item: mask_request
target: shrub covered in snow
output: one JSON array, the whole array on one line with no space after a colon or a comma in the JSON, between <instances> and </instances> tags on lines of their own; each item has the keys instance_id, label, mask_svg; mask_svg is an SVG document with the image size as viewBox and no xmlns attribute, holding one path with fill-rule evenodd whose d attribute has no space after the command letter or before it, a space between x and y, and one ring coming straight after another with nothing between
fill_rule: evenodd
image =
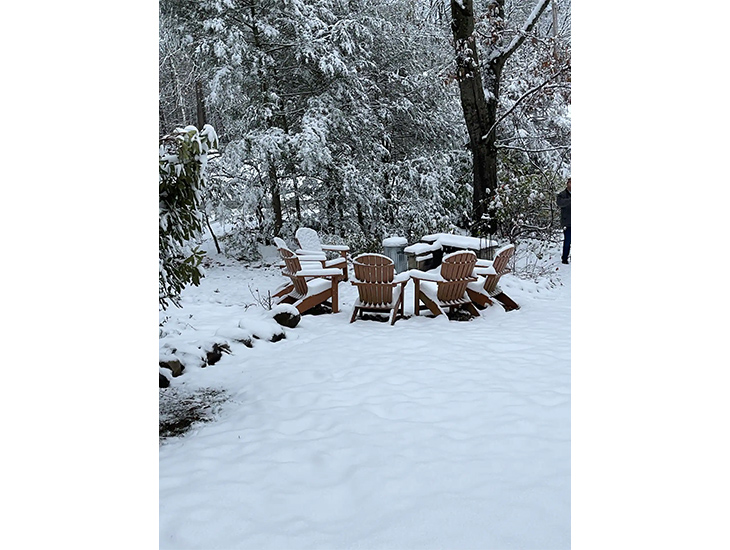
<instances>
[{"instance_id":1,"label":"shrub covered in snow","mask_svg":"<svg viewBox=\"0 0 730 550\"><path fill-rule=\"evenodd\" d=\"M205 182L208 152L218 145L218 138L212 126L206 124L200 132L194 125L179 129L160 139L159 156L159 304L161 309L166 309L171 302L177 305L180 292L189 282L197 286L203 274L200 264L203 254L198 248L191 246L191 240L201 233L202 221L199 209L201 198L201 190Z\"/></svg>"}]
</instances>

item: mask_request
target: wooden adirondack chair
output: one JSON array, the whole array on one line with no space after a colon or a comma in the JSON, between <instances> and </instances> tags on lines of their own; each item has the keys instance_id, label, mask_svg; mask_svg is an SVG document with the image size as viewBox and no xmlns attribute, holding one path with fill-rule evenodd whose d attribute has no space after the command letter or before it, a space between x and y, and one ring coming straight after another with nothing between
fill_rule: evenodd
<instances>
[{"instance_id":1,"label":"wooden adirondack chair","mask_svg":"<svg viewBox=\"0 0 730 550\"><path fill-rule=\"evenodd\" d=\"M324 253L317 254L313 253L309 255L298 255L300 262L302 268L311 269L320 267L324 268L335 267L341 267L338 265L329 265ZM278 237L274 237L274 242L282 258L282 260L279 266L282 270L282 274L288 277L286 264L284 260L284 253L281 251L285 250L292 253L285 241ZM275 297L283 297L290 293L294 288L293 282L289 280L278 287L273 295Z\"/></svg>"},{"instance_id":2,"label":"wooden adirondack chair","mask_svg":"<svg viewBox=\"0 0 730 550\"><path fill-rule=\"evenodd\" d=\"M345 245L340 245L322 244L316 231L309 228L300 228L296 231L295 236L301 248L296 250L296 254L310 255L319 253L323 254L327 251L338 252L341 258L336 258L331 262L339 262L335 265L327 266L329 267L341 267L344 281L348 281L347 259L347 255L350 249Z\"/></svg>"},{"instance_id":3,"label":"wooden adirondack chair","mask_svg":"<svg viewBox=\"0 0 730 550\"><path fill-rule=\"evenodd\" d=\"M514 252L515 247L511 243L500 248L495 254L494 260L478 260L474 271L479 277L477 281L467 286L467 293L473 302L482 308L493 304L492 299L498 301L507 312L521 307L504 293L498 285L500 278L511 271L507 265Z\"/></svg>"},{"instance_id":4,"label":"wooden adirondack chair","mask_svg":"<svg viewBox=\"0 0 730 550\"><path fill-rule=\"evenodd\" d=\"M361 254L353 259L354 273L355 280L350 282L357 287L359 296L355 303L350 323L354 322L357 316L365 311L372 312L388 312L390 316L390 324L393 325L398 317L404 317L404 292L409 276L405 273L396 276L394 263L392 259L380 254Z\"/></svg>"},{"instance_id":5,"label":"wooden adirondack chair","mask_svg":"<svg viewBox=\"0 0 730 550\"><path fill-rule=\"evenodd\" d=\"M440 268L426 272L411 269L410 276L414 280L415 288L414 311L415 315L419 315L421 301L436 316L445 313L444 308L449 308L449 313L458 308L466 308L473 316L479 316L479 312L474 306L466 293L467 285L478 280L472 274L477 260L475 252L469 251L458 251L444 256Z\"/></svg>"},{"instance_id":6,"label":"wooden adirondack chair","mask_svg":"<svg viewBox=\"0 0 730 550\"><path fill-rule=\"evenodd\" d=\"M339 309L338 300L338 284L341 277L341 270L337 268L323 268L315 264L303 265L299 257L286 247L282 247L279 251L285 264L283 274L290 278L291 283L289 291L283 294L278 292L280 300L276 303L288 303L294 305L300 313L304 313L310 309L331 299L332 313L338 313Z\"/></svg>"}]
</instances>

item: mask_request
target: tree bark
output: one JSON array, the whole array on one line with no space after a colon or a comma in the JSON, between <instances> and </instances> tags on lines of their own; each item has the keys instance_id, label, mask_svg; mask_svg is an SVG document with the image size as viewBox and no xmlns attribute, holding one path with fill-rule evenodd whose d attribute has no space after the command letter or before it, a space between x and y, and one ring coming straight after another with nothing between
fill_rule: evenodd
<instances>
[{"instance_id":1,"label":"tree bark","mask_svg":"<svg viewBox=\"0 0 730 550\"><path fill-rule=\"evenodd\" d=\"M457 76L463 113L470 141L469 145L473 160L473 189L471 233L475 236L494 233L496 229L496 222L489 211L489 204L498 184L498 151L496 146L500 81L505 61L520 47L546 7L550 0L540 0L515 38L506 48L502 49L501 43L504 33L504 0L494 0L488 3L486 17L490 19L491 36L487 37L488 50L483 81L474 31L474 0L451 0L452 28L456 56ZM486 84L487 94L484 89Z\"/></svg>"},{"instance_id":2,"label":"tree bark","mask_svg":"<svg viewBox=\"0 0 730 550\"><path fill-rule=\"evenodd\" d=\"M196 101L197 113L197 118L198 128L202 130L207 122L205 111L205 106L202 88L202 84L200 80L197 80L195 84Z\"/></svg>"},{"instance_id":3,"label":"tree bark","mask_svg":"<svg viewBox=\"0 0 730 550\"><path fill-rule=\"evenodd\" d=\"M280 236L281 229L283 228L283 214L280 187L275 160L271 155L268 159L268 172L269 190L271 194L271 202L274 213L274 236ZM262 52L262 47L259 28L256 23L257 19L257 1L249 6L252 19L255 22L251 28L253 33L254 45L257 51ZM265 73L260 68L258 73L260 90L263 99L269 89L269 82ZM275 127L269 120L269 127Z\"/></svg>"},{"instance_id":4,"label":"tree bark","mask_svg":"<svg viewBox=\"0 0 730 550\"><path fill-rule=\"evenodd\" d=\"M473 188L471 233L475 235L481 232L491 232L494 228L493 220L485 226L482 220L487 208L490 197L497 185L497 153L495 132L490 132L486 139L482 139L496 120L499 78L501 73L501 66L492 67L490 97L486 97L481 74L479 56L474 33L474 23L473 0L464 0L461 4L453 0L451 4L452 18L452 31L454 39L457 69L457 76L463 113L470 141L469 145L473 161Z\"/></svg>"},{"instance_id":5,"label":"tree bark","mask_svg":"<svg viewBox=\"0 0 730 550\"><path fill-rule=\"evenodd\" d=\"M276 166L274 160L270 159L269 161L268 176L272 201L272 206L274 213L275 222L274 229L274 236L279 236L283 225L282 205Z\"/></svg>"},{"instance_id":6,"label":"tree bark","mask_svg":"<svg viewBox=\"0 0 730 550\"><path fill-rule=\"evenodd\" d=\"M177 97L177 103L181 110L181 122L182 126L187 125L188 118L185 106L185 102L182 91L182 86L179 78L177 69L174 61L173 56L170 56L170 65L172 70L173 78L175 85L175 89Z\"/></svg>"},{"instance_id":7,"label":"tree bark","mask_svg":"<svg viewBox=\"0 0 730 550\"><path fill-rule=\"evenodd\" d=\"M220 254L222 253L221 250L218 240L211 226L207 212L203 210L205 221L209 231L213 238L217 253Z\"/></svg>"},{"instance_id":8,"label":"tree bark","mask_svg":"<svg viewBox=\"0 0 730 550\"><path fill-rule=\"evenodd\" d=\"M553 35L553 56L556 61L560 60L559 59L558 38L559 37L558 30L558 9L555 0L552 0L551 3Z\"/></svg>"}]
</instances>

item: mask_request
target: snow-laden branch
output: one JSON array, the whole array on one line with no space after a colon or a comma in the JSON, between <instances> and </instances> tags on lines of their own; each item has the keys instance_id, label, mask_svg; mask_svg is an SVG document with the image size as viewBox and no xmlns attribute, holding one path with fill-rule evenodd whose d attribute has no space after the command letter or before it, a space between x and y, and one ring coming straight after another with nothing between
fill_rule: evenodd
<instances>
[{"instance_id":1,"label":"snow-laden branch","mask_svg":"<svg viewBox=\"0 0 730 550\"><path fill-rule=\"evenodd\" d=\"M572 146L556 146L548 148L540 149L527 149L519 147L513 146L499 145L494 146L499 150L500 149L516 150L517 151L529 153L537 153L553 151L558 150L570 149Z\"/></svg>"},{"instance_id":2,"label":"snow-laden branch","mask_svg":"<svg viewBox=\"0 0 730 550\"><path fill-rule=\"evenodd\" d=\"M551 0L539 0L528 17L516 36L504 50L499 50L490 56L492 59L501 58L502 63L513 54L522 44L536 24L539 18Z\"/></svg>"},{"instance_id":3,"label":"snow-laden branch","mask_svg":"<svg viewBox=\"0 0 730 550\"><path fill-rule=\"evenodd\" d=\"M528 91L519 98L508 111L507 111L498 119L494 123L486 133L482 136L481 140L486 140L490 134L494 131L497 126L501 122L515 110L520 103L533 94L545 87L550 82L559 76L567 70L569 70L569 66L565 64L562 68L539 85Z\"/></svg>"}]
</instances>

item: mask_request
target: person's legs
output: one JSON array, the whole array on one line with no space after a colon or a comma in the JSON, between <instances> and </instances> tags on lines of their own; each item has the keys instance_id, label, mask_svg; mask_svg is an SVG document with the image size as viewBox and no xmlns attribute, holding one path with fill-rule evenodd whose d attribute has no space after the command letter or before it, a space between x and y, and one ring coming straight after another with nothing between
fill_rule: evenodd
<instances>
[{"instance_id":1,"label":"person's legs","mask_svg":"<svg viewBox=\"0 0 730 550\"><path fill-rule=\"evenodd\" d=\"M564 241L562 255L562 263L568 263L568 257L570 252L571 238L571 227L564 227Z\"/></svg>"}]
</instances>

